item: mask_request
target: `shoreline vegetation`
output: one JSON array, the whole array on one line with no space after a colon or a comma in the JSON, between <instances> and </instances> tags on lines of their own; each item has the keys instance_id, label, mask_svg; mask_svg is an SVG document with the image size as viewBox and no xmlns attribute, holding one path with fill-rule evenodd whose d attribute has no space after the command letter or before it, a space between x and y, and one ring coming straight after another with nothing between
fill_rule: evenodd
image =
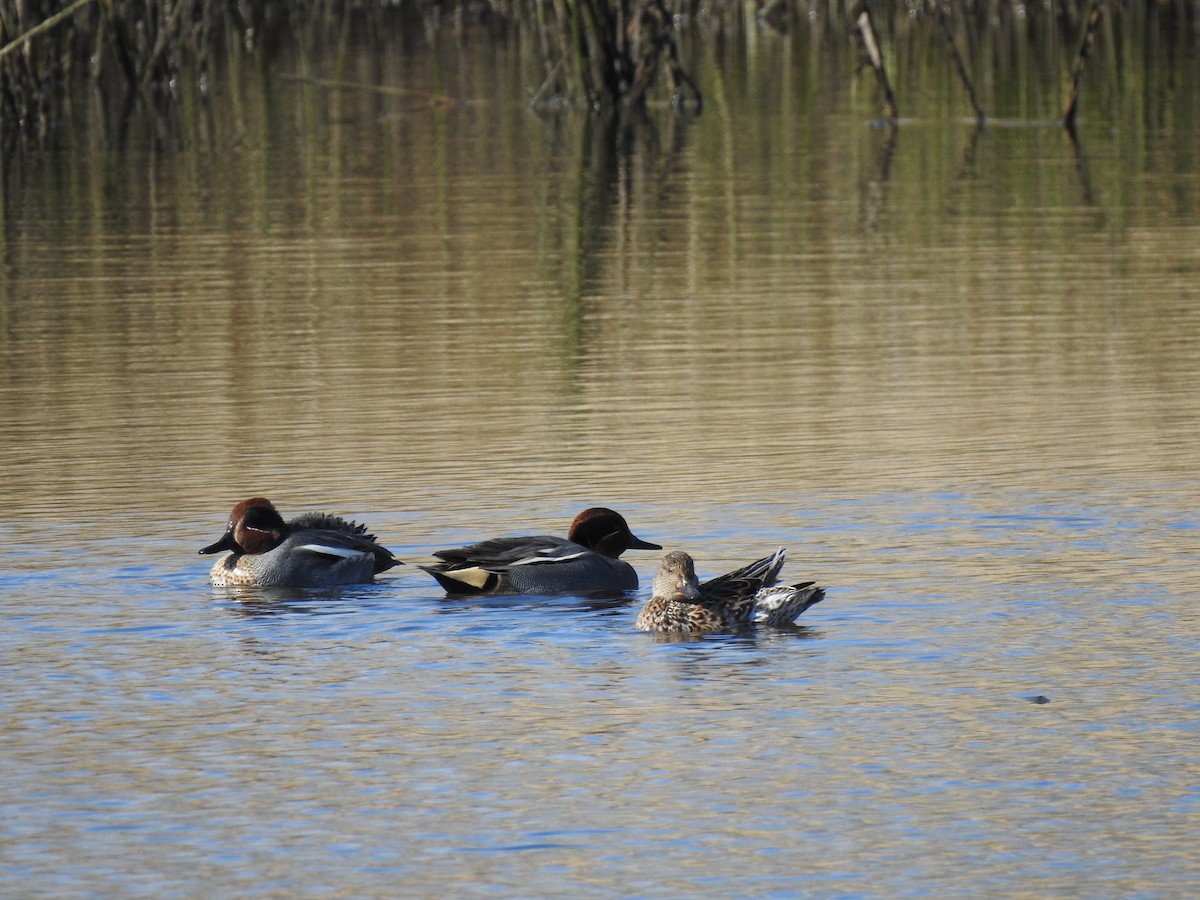
<instances>
[{"instance_id":1,"label":"shoreline vegetation","mask_svg":"<svg viewBox=\"0 0 1200 900\"><path fill-rule=\"evenodd\" d=\"M894 123L902 107L887 73L899 41L923 40L924 52L944 54L963 90L963 104L981 124L989 117L976 92L974 71L989 44L1008 48L1025 41L1031 54L1070 51L1051 63L1063 71L1062 125L1070 132L1086 89L1088 64L1119 67L1124 44L1195 45L1200 27L1200 0L1050 0L1038 8L1007 0L921 0L907 4L862 0L762 0L755 4L690 0L485 0L409 3L380 0L260 0L246 3L206 0L0 0L0 137L6 149L21 141L45 142L63 120L70 90L88 82L109 107L127 115L139 104L159 115L169 114L185 92L209 101L212 70L234 54L249 55L266 68L288 42L341 47L356 28L391 34L460 35L468 30L518 43L535 58L545 77L529 101L538 111L580 109L624 117L640 115L650 102L669 102L680 115L702 114L704 90L685 67L682 43L721 38L752 15L753 27L784 33L805 29L815 41L857 42L861 70L875 72L881 117Z\"/></svg>"}]
</instances>

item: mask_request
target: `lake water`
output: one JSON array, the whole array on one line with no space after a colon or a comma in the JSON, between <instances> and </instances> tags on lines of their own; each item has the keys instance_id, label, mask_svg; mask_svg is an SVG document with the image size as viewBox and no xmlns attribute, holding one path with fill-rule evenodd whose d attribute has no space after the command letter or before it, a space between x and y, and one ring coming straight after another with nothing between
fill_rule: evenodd
<instances>
[{"instance_id":1,"label":"lake water","mask_svg":"<svg viewBox=\"0 0 1200 900\"><path fill-rule=\"evenodd\" d=\"M343 61L299 55L279 69L420 94L340 89L228 67L219 104L183 113L164 133L140 118L118 134L85 102L55 146L6 160L0 311L0 466L4 487L0 892L14 896L1190 896L1200 879L1194 827L1200 813L1196 473L1200 454L1200 65L1194 52L1092 63L1075 144L1053 122L1062 84L1032 71L982 90L995 122L976 130L945 59L899 71L900 127L881 126L869 72L855 76L849 47L762 31L692 54L708 106L692 123L654 107L649 121L618 135L580 116L536 117L524 104L537 79L506 45L376 54L355 43ZM660 553L631 551L643 590L619 602L533 597L447 602L418 565L436 549L498 534L563 533L575 512L594 504L622 510L637 535L694 554L701 575L714 575L786 545L792 579L819 579L829 596L792 630L667 643L632 628ZM407 564L370 585L328 592L239 593L210 587L200 547L217 538L235 501L270 496L286 515L319 508L365 521Z\"/></svg>"}]
</instances>

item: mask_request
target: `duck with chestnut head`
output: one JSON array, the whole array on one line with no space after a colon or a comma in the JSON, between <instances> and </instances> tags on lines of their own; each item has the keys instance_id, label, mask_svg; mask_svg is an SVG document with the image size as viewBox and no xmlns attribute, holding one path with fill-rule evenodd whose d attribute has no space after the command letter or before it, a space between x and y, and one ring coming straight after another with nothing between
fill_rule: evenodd
<instances>
[{"instance_id":1,"label":"duck with chestnut head","mask_svg":"<svg viewBox=\"0 0 1200 900\"><path fill-rule=\"evenodd\" d=\"M619 557L628 549L661 549L660 545L640 539L633 534L623 516L611 509L597 507L584 510L573 520L566 538L545 535L495 538L458 548L437 551L433 554L440 562L421 568L430 573L450 595L466 595L508 593L527 594L572 594L627 591L638 588L637 571Z\"/></svg>"},{"instance_id":2,"label":"duck with chestnut head","mask_svg":"<svg viewBox=\"0 0 1200 900\"><path fill-rule=\"evenodd\" d=\"M286 522L270 501L259 496L238 503L231 513L225 534L216 542L199 550L200 555L229 552L215 563L210 572L210 583L219 586L250 586L323 587L372 582L376 575L401 563L368 532L366 526L326 513L306 513Z\"/></svg>"}]
</instances>

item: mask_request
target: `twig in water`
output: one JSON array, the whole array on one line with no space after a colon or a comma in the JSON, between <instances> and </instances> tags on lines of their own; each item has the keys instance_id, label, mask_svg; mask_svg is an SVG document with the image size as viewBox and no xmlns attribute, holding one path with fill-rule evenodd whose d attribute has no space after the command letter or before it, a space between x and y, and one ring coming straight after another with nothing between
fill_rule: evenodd
<instances>
[{"instance_id":1,"label":"twig in water","mask_svg":"<svg viewBox=\"0 0 1200 900\"><path fill-rule=\"evenodd\" d=\"M974 111L978 122L982 122L986 117L978 103L976 93L954 39L947 16L941 4L935 0L933 4L940 25L947 48L959 76L965 87L969 101Z\"/></svg>"},{"instance_id":2,"label":"twig in water","mask_svg":"<svg viewBox=\"0 0 1200 900\"><path fill-rule=\"evenodd\" d=\"M1069 131L1073 131L1082 79L1087 60L1094 42L1095 32L1102 15L1105 0L1091 0L1082 42L1074 66L1071 83L1066 104L1063 113L1063 125Z\"/></svg>"},{"instance_id":3,"label":"twig in water","mask_svg":"<svg viewBox=\"0 0 1200 900\"><path fill-rule=\"evenodd\" d=\"M869 9L864 0L860 0L856 7L857 12L855 26L867 58L875 73L884 97L885 110L888 118L894 119L898 117L898 110L879 48L878 36Z\"/></svg>"}]
</instances>

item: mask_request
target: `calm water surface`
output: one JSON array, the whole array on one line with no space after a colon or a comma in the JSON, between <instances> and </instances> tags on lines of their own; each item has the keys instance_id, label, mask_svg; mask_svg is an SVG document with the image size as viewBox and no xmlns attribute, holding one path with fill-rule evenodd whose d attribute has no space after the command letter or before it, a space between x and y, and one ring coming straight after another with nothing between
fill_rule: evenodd
<instances>
[{"instance_id":1,"label":"calm water surface","mask_svg":"<svg viewBox=\"0 0 1200 900\"><path fill-rule=\"evenodd\" d=\"M1195 59L1140 92L1103 79L1074 146L1048 120L1058 93L988 96L1001 121L977 133L954 96L912 72L900 129L878 128L867 81L827 79L802 47L776 41L755 50L783 79L700 54L711 104L690 126L661 115L625 135L524 110L528 74L501 53L437 69L418 53L329 75L432 91L455 100L446 106L231 72L239 103L216 105L164 143L72 132L62 149L11 159L5 172L0 318L0 469L4 479L0 891L15 896L598 896L1191 895L1200 879L1195 477L1200 419L1200 182ZM576 511L597 503L622 509L639 536L691 552L707 576L787 545L790 574L828 586L801 629L670 643L632 630L658 554L631 552L644 589L623 601L538 598L447 602L417 566L436 548L493 534L562 532ZM209 587L198 548L218 537L232 503L260 493L288 514L318 507L366 521L408 564L371 585L330 592L237 593Z\"/></svg>"}]
</instances>

